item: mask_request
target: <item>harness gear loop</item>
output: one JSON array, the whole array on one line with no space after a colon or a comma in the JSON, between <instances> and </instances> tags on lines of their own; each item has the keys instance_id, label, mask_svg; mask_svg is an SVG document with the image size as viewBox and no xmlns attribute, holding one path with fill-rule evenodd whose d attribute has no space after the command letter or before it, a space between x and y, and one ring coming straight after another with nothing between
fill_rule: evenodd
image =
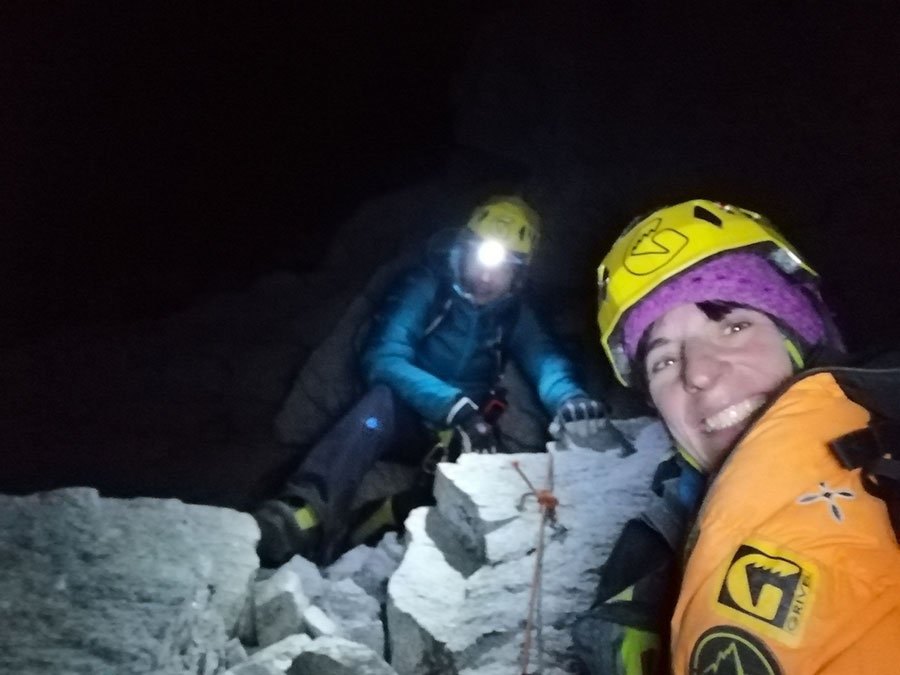
<instances>
[{"instance_id":1,"label":"harness gear loop","mask_svg":"<svg viewBox=\"0 0 900 675\"><path fill-rule=\"evenodd\" d=\"M421 464L422 470L427 474L432 475L436 472L437 464L446 459L449 461L454 461L458 458L453 455L451 445L453 441L454 432L452 428L446 428L437 431L437 440L433 446L424 457Z\"/></svg>"}]
</instances>

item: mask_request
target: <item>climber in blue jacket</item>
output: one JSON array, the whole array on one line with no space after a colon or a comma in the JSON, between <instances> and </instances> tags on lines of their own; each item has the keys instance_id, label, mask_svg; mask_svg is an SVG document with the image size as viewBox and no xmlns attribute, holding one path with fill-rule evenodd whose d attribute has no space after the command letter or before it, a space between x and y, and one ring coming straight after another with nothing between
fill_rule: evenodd
<instances>
[{"instance_id":1,"label":"climber in blue jacket","mask_svg":"<svg viewBox=\"0 0 900 675\"><path fill-rule=\"evenodd\" d=\"M534 385L547 412L564 422L583 421L598 426L604 413L602 404L588 396L574 378L573 365L561 352L522 297L528 266L539 235L540 218L520 197L498 195L479 205L438 262L417 267L396 281L375 318L360 362L369 390L311 450L299 468L289 478L281 498L265 502L255 515L261 530L259 553L263 565L277 566L296 553L321 561L334 555L336 542L345 535L351 506L362 478L380 458L421 464L441 430L452 430L452 439L447 445L461 452L494 453L499 449L494 424L505 406L500 380L506 359L511 358Z\"/></svg>"}]
</instances>

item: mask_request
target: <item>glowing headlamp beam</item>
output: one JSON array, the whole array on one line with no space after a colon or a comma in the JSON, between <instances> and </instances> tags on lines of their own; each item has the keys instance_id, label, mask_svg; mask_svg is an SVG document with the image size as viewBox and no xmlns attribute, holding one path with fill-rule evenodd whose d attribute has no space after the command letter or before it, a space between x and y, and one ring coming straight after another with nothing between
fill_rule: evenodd
<instances>
[{"instance_id":1,"label":"glowing headlamp beam","mask_svg":"<svg viewBox=\"0 0 900 675\"><path fill-rule=\"evenodd\" d=\"M480 264L486 267L496 267L503 263L507 257L507 250L502 244L494 240L487 240L480 243L477 250L477 259Z\"/></svg>"}]
</instances>

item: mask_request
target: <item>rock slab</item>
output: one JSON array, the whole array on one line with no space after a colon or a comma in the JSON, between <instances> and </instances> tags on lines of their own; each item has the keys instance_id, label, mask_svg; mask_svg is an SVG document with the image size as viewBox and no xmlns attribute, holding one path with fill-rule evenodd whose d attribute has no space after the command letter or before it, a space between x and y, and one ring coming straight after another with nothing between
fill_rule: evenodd
<instances>
[{"instance_id":1,"label":"rock slab","mask_svg":"<svg viewBox=\"0 0 900 675\"><path fill-rule=\"evenodd\" d=\"M72 488L20 497L0 496L0 672L21 675L158 673L204 675L220 672L228 666L228 641L248 594L249 583L259 564L254 550L259 531L251 516L228 509L188 504L175 500L101 498L93 488Z\"/></svg>"},{"instance_id":2,"label":"rock slab","mask_svg":"<svg viewBox=\"0 0 900 675\"><path fill-rule=\"evenodd\" d=\"M532 585L541 516L536 500L514 467L514 461L537 489L549 487L558 499L555 524L546 527L543 545L541 591L535 622L541 633L534 632L530 671L539 664L544 675L575 672L570 633L572 622L591 605L601 566L627 519L637 516L651 499L650 479L668 444L659 423L643 420L628 421L626 430L639 450L626 458L615 451L601 453L583 449L545 454L462 456L457 464L441 464L435 485L436 507L415 509L406 522L409 544L404 560L389 582L387 616L393 667L402 675L485 675L518 672ZM548 478L551 456L553 477Z\"/></svg>"}]
</instances>

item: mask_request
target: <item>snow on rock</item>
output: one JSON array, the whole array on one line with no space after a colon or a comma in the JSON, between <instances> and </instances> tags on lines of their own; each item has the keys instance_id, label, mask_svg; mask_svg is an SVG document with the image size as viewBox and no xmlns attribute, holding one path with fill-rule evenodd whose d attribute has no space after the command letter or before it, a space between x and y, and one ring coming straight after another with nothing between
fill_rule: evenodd
<instances>
[{"instance_id":1,"label":"snow on rock","mask_svg":"<svg viewBox=\"0 0 900 675\"><path fill-rule=\"evenodd\" d=\"M406 522L409 546L402 563L389 582L387 613L393 665L401 675L512 672L520 660L541 514L532 493L512 465L515 461L537 489L548 487L548 466L553 457L553 494L559 499L555 525L547 527L544 541L541 622L544 673L574 672L569 631L574 619L592 603L598 572L626 520L638 514L650 498L649 481L668 444L659 424L645 419L620 424L638 448L638 453L622 458L618 452L599 453L582 449L546 454L462 456L457 464L441 464L435 485L436 507L416 509Z\"/></svg>"}]
</instances>

